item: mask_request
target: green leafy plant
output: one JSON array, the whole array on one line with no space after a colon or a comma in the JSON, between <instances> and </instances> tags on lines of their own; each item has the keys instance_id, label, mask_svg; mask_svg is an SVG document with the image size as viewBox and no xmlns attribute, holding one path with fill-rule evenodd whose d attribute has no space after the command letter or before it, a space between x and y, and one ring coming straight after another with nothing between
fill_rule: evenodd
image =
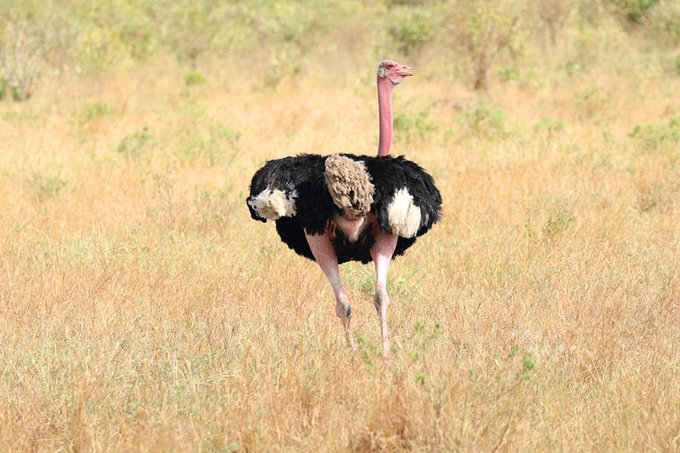
<instances>
[{"instance_id":1,"label":"green leafy plant","mask_svg":"<svg viewBox=\"0 0 680 453\"><path fill-rule=\"evenodd\" d=\"M546 116L540 121L534 124L534 131L544 131L550 134L557 132L560 132L564 130L564 121L560 119L556 119L551 116Z\"/></svg>"},{"instance_id":2,"label":"green leafy plant","mask_svg":"<svg viewBox=\"0 0 680 453\"><path fill-rule=\"evenodd\" d=\"M269 50L269 67L265 73L265 83L270 86L275 87L284 79L297 74L301 72L307 60L307 53L314 43L316 36L323 32L324 28L320 18L323 14L323 1L316 4L309 2L265 2L266 7L258 9L244 9L245 20L257 34L258 41Z\"/></svg>"},{"instance_id":3,"label":"green leafy plant","mask_svg":"<svg viewBox=\"0 0 680 453\"><path fill-rule=\"evenodd\" d=\"M511 67L513 68L502 68L498 70L498 75L501 80L506 82L509 81L514 81L518 80L519 76L519 70L515 67Z\"/></svg>"},{"instance_id":4,"label":"green leafy plant","mask_svg":"<svg viewBox=\"0 0 680 453\"><path fill-rule=\"evenodd\" d=\"M373 365L380 362L382 359L382 351L374 341L365 338L359 334L355 334L356 346L363 362L367 365Z\"/></svg>"},{"instance_id":5,"label":"green leafy plant","mask_svg":"<svg viewBox=\"0 0 680 453\"><path fill-rule=\"evenodd\" d=\"M27 181L28 185L33 188L36 198L40 200L51 197L55 197L62 193L68 187L69 181L61 176L59 173L49 173L45 174L37 173L33 173L31 177Z\"/></svg>"},{"instance_id":6,"label":"green leafy plant","mask_svg":"<svg viewBox=\"0 0 680 453\"><path fill-rule=\"evenodd\" d=\"M647 16L648 12L659 0L608 0L612 6L613 10L617 12L619 16L625 19L627 23L637 25L642 23Z\"/></svg>"},{"instance_id":7,"label":"green leafy plant","mask_svg":"<svg viewBox=\"0 0 680 453\"><path fill-rule=\"evenodd\" d=\"M528 239L532 242L534 242L538 239L535 232L531 226L531 222L529 218L526 218L524 222L524 228L527 234Z\"/></svg>"},{"instance_id":8,"label":"green leafy plant","mask_svg":"<svg viewBox=\"0 0 680 453\"><path fill-rule=\"evenodd\" d=\"M207 80L206 79L202 74L195 72L190 72L185 75L185 84L188 86L205 84Z\"/></svg>"},{"instance_id":9,"label":"green leafy plant","mask_svg":"<svg viewBox=\"0 0 680 453\"><path fill-rule=\"evenodd\" d=\"M545 224L542 229L544 236L551 237L561 232L566 231L570 228L571 224L575 219L575 216L570 215L569 209L563 208L554 215L550 214Z\"/></svg>"},{"instance_id":10,"label":"green leafy plant","mask_svg":"<svg viewBox=\"0 0 680 453\"><path fill-rule=\"evenodd\" d=\"M118 146L116 150L126 158L139 158L149 146L153 138L152 134L149 132L148 127L144 127L144 128L133 133L126 135Z\"/></svg>"},{"instance_id":11,"label":"green leafy plant","mask_svg":"<svg viewBox=\"0 0 680 453\"><path fill-rule=\"evenodd\" d=\"M407 56L418 50L431 41L439 32L441 26L438 18L442 16L430 7L423 6L401 5L393 8L387 18L387 26L386 28L388 36L397 47L400 53Z\"/></svg>"},{"instance_id":12,"label":"green leafy plant","mask_svg":"<svg viewBox=\"0 0 680 453\"><path fill-rule=\"evenodd\" d=\"M584 63L581 59L578 58L569 60L565 63L564 67L569 77L573 77L579 74L586 72L586 67Z\"/></svg>"},{"instance_id":13,"label":"green leafy plant","mask_svg":"<svg viewBox=\"0 0 680 453\"><path fill-rule=\"evenodd\" d=\"M414 324L412 336L411 334L411 339L413 347L404 349L406 353L410 358L414 362L420 359L422 353L426 352L431 343L440 337L441 331L441 324L437 323L434 324L431 330L427 329L427 324L423 321L419 321Z\"/></svg>"},{"instance_id":14,"label":"green leafy plant","mask_svg":"<svg viewBox=\"0 0 680 453\"><path fill-rule=\"evenodd\" d=\"M638 141L644 150L655 150L660 151L669 149L674 149L680 141L680 115L669 118L668 123L649 123L635 126L628 136Z\"/></svg>"},{"instance_id":15,"label":"green leafy plant","mask_svg":"<svg viewBox=\"0 0 680 453\"><path fill-rule=\"evenodd\" d=\"M420 285L422 278L422 268L417 268L411 272L401 277L388 278L386 288L389 295L396 295L410 301L415 299L420 289ZM375 274L360 266L350 264L344 265L342 270L343 276L343 280L348 282L351 286L359 288L364 294L372 296L375 290Z\"/></svg>"},{"instance_id":16,"label":"green leafy plant","mask_svg":"<svg viewBox=\"0 0 680 453\"><path fill-rule=\"evenodd\" d=\"M599 88L590 88L592 89L587 89L580 92L576 95L575 104L580 107L585 117L590 117L596 115L602 111L603 109L610 101L609 97L602 95Z\"/></svg>"},{"instance_id":17,"label":"green leafy plant","mask_svg":"<svg viewBox=\"0 0 680 453\"><path fill-rule=\"evenodd\" d=\"M219 125L211 127L208 136L192 136L185 140L180 149L181 155L185 160L192 160L198 158L202 158L207 159L208 163L212 166L224 161L228 154L225 145L228 144L232 157L237 150L241 133L225 126Z\"/></svg>"},{"instance_id":18,"label":"green leafy plant","mask_svg":"<svg viewBox=\"0 0 680 453\"><path fill-rule=\"evenodd\" d=\"M85 123L94 119L103 117L112 116L118 113L116 109L109 105L105 101L97 100L90 103L86 104L84 108L79 112L78 117L78 121L81 123Z\"/></svg>"},{"instance_id":19,"label":"green leafy plant","mask_svg":"<svg viewBox=\"0 0 680 453\"><path fill-rule=\"evenodd\" d=\"M651 16L652 28L656 36L660 38L660 42L669 46L677 46L680 42L680 4L671 2L666 2L653 10L650 15Z\"/></svg>"},{"instance_id":20,"label":"green leafy plant","mask_svg":"<svg viewBox=\"0 0 680 453\"><path fill-rule=\"evenodd\" d=\"M197 67L198 59L213 46L217 36L223 28L225 23L231 23L229 4L207 0L181 0L173 2L169 2L154 9L154 14L161 22L165 24L168 32L161 35L162 42L176 57L180 62L188 62L192 70Z\"/></svg>"},{"instance_id":21,"label":"green leafy plant","mask_svg":"<svg viewBox=\"0 0 680 453\"><path fill-rule=\"evenodd\" d=\"M516 343L514 343L511 347L507 355L508 360L513 360L516 358L521 358L521 368L516 373L514 378L518 381L529 381L533 379L533 373L535 373L538 367L536 359L533 354Z\"/></svg>"},{"instance_id":22,"label":"green leafy plant","mask_svg":"<svg viewBox=\"0 0 680 453\"><path fill-rule=\"evenodd\" d=\"M411 114L405 111L398 112L394 117L393 123L395 131L396 130L405 132L409 141L415 138L420 138L424 137L428 134L439 130L439 125L434 121L427 119L429 113L427 110L423 110L415 114Z\"/></svg>"},{"instance_id":23,"label":"green leafy plant","mask_svg":"<svg viewBox=\"0 0 680 453\"><path fill-rule=\"evenodd\" d=\"M476 135L484 135L493 138L498 138L506 135L505 124L506 115L500 108L488 103L479 103L474 109L461 112L458 119L459 123L465 126Z\"/></svg>"}]
</instances>

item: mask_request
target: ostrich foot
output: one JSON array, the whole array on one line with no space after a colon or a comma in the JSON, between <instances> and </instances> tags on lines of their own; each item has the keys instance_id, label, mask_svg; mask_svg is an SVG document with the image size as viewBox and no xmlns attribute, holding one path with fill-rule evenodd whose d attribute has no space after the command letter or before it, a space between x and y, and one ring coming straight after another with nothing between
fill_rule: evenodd
<instances>
[{"instance_id":1,"label":"ostrich foot","mask_svg":"<svg viewBox=\"0 0 680 453\"><path fill-rule=\"evenodd\" d=\"M380 288L376 290L374 298L374 305L378 313L379 319L381 326L381 332L383 348L383 356L386 360L389 357L390 345L386 313L389 302L389 298L385 288Z\"/></svg>"},{"instance_id":2,"label":"ostrich foot","mask_svg":"<svg viewBox=\"0 0 680 453\"><path fill-rule=\"evenodd\" d=\"M348 301L344 301L338 300L336 304L336 314L341 320L344 328L346 340L350 350L354 350L354 342L350 332L350 324L352 311L350 305Z\"/></svg>"}]
</instances>

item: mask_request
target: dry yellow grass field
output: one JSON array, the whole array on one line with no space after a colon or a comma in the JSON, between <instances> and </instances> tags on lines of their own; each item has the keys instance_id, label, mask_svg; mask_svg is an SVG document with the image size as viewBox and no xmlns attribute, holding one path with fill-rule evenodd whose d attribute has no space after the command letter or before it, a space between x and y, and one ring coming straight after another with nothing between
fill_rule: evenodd
<instances>
[{"instance_id":1,"label":"dry yellow grass field","mask_svg":"<svg viewBox=\"0 0 680 453\"><path fill-rule=\"evenodd\" d=\"M101 74L66 74L48 79L28 103L0 102L0 449L4 451L680 451L680 201L680 144L669 119L679 114L680 77L665 72L644 50L619 37L627 49L571 77L552 59L534 76L495 82L489 94L476 94L448 74L456 59L438 60L435 53L412 62L416 74L395 90L393 107L399 116L393 153L406 155L432 172L444 198L444 220L390 267L392 357L388 367L381 360L378 319L372 304L372 265L345 264L341 270L352 304L357 351L348 351L330 286L316 264L297 256L278 241L273 225L251 221L244 202L250 178L264 160L305 152L375 154L378 142L373 57L339 71L312 60L304 73L274 86L261 86L264 75L235 61L215 61L203 68L207 82L186 85L183 69L171 61L154 61ZM652 123L659 127L631 134L636 126Z\"/></svg>"}]
</instances>

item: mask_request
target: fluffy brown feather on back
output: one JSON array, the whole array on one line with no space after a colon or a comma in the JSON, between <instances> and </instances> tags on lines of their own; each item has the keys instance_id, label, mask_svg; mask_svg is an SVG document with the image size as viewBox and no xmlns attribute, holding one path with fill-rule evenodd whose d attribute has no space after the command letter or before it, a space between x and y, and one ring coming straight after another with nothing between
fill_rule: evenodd
<instances>
[{"instance_id":1,"label":"fluffy brown feather on back","mask_svg":"<svg viewBox=\"0 0 680 453\"><path fill-rule=\"evenodd\" d=\"M330 193L335 205L343 211L346 216L355 217L369 212L373 201L373 196L375 192L375 188L363 162L353 160L347 157L335 154L328 157L325 162L325 180Z\"/></svg>"}]
</instances>

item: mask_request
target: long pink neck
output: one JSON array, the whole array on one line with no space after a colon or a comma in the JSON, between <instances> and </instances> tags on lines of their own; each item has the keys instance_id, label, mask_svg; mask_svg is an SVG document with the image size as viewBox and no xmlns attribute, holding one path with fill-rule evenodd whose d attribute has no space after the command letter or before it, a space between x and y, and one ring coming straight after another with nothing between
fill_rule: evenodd
<instances>
[{"instance_id":1,"label":"long pink neck","mask_svg":"<svg viewBox=\"0 0 680 453\"><path fill-rule=\"evenodd\" d=\"M392 129L393 125L392 120L391 97L393 86L391 82L385 77L378 77L377 80L378 100L379 108L379 139L378 156L388 156L390 152L392 137Z\"/></svg>"}]
</instances>

